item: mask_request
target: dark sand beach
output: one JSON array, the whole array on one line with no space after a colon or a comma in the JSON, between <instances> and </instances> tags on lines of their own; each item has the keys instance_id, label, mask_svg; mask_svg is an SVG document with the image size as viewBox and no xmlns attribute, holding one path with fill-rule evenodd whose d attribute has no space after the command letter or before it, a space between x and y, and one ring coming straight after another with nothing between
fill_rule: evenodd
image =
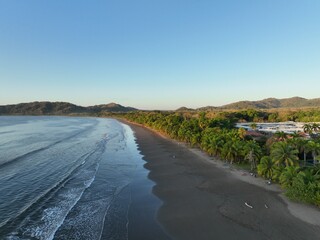
<instances>
[{"instance_id":1,"label":"dark sand beach","mask_svg":"<svg viewBox=\"0 0 320 240\"><path fill-rule=\"evenodd\" d=\"M190 240L215 239L278 239L319 239L320 233L320 226L316 224L311 224L312 217L319 218L319 209L311 209L310 218L308 212L304 212L304 207L299 204L300 218L293 216L288 207L288 203L279 196L279 192L268 188L248 183L253 180L263 182L260 178L242 181L228 170L221 162L218 164L207 160L185 146L174 141L163 137L143 127L132 124L129 124L134 131L139 148L146 162L145 166L150 172L148 177L157 184L153 187L153 192L163 203L158 211L156 218L165 231L174 239ZM139 214L143 210L137 209L131 212L131 221L136 221L138 226L142 227L147 221L147 217L141 220ZM147 224L144 229L154 237L149 239L167 239L162 235L157 235L157 230L153 235ZM141 231L136 229L132 232L131 236ZM252 206L254 208L247 207L245 203ZM138 201L135 206L139 208Z\"/></svg>"}]
</instances>

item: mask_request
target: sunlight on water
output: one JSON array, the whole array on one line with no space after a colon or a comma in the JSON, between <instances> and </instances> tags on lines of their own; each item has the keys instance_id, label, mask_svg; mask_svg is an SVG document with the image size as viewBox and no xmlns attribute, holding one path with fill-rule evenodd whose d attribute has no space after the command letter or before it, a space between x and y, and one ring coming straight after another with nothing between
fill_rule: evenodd
<instances>
[{"instance_id":1,"label":"sunlight on water","mask_svg":"<svg viewBox=\"0 0 320 240\"><path fill-rule=\"evenodd\" d=\"M143 164L135 143L132 131L129 127L114 120L89 118L43 117L0 117L0 150L1 154L0 163L0 236L4 236L8 239L100 239L106 217L111 203L116 199L119 194L131 194L127 191L123 191L133 179L137 166ZM113 206L112 211L128 211L128 203L117 210ZM127 215L121 220L125 227L127 224ZM119 229L125 238L127 237L126 229ZM110 229L116 236L119 232Z\"/></svg>"}]
</instances>

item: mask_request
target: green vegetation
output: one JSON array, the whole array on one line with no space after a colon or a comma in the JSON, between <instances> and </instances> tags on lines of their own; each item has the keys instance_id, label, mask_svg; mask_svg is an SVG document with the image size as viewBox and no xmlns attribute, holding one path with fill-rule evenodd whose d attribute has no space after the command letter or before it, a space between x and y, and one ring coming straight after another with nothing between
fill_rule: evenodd
<instances>
[{"instance_id":1,"label":"green vegetation","mask_svg":"<svg viewBox=\"0 0 320 240\"><path fill-rule=\"evenodd\" d=\"M106 114L110 114L110 112L124 112L135 111L136 109L129 107L125 107L118 104L112 103L107 104L84 107L65 102L32 102L30 103L24 103L9 105L0 106L0 115L59 115L68 116L72 115L83 116L105 116Z\"/></svg>"},{"instance_id":2,"label":"green vegetation","mask_svg":"<svg viewBox=\"0 0 320 240\"><path fill-rule=\"evenodd\" d=\"M233 103L223 106L222 107L222 108L227 109L246 109L250 108L259 109L267 109L282 108L313 107L318 107L320 103L320 99L319 98L313 99L307 99L299 97L291 97L293 98L279 99L273 98L269 98L258 101L242 101Z\"/></svg>"},{"instance_id":3,"label":"green vegetation","mask_svg":"<svg viewBox=\"0 0 320 240\"><path fill-rule=\"evenodd\" d=\"M279 183L286 191L287 196L292 199L320 206L320 168L318 163L320 151L320 141L315 133L320 129L316 124L309 124L312 131L312 139L304 139L298 134L293 134L289 135L282 132L279 132L273 135L258 137L249 134L242 128L238 129L234 127L236 122L245 119L251 120L260 118L262 117L268 119L270 115L253 110L248 110L239 112L200 113L180 112L134 112L118 115L132 122L138 123L156 130L174 139L185 142L193 146L199 147L207 153L231 164L237 164L240 166L250 166L251 172L256 172L263 177ZM306 131L310 129L306 126Z\"/></svg>"},{"instance_id":4,"label":"green vegetation","mask_svg":"<svg viewBox=\"0 0 320 240\"><path fill-rule=\"evenodd\" d=\"M125 107L115 103L85 107L63 102L37 102L0 106L0 115L56 115L109 117L113 116L122 117L130 121L142 124L167 135L172 138L201 148L209 154L232 164L236 164L242 167L249 168L263 177L278 182L286 190L286 194L292 199L314 204L320 207L320 170L319 166L320 156L320 141L319 137L320 125L313 122L320 122L320 99L305 99L297 97L286 99L268 99L252 102L240 102L220 107L208 107L197 109L180 108L177 112L162 112L158 111L154 112L140 111L130 107ZM288 135L283 132L278 132L272 135L257 136L248 134L244 128L236 129L234 126L236 122L252 122L251 129L257 129L257 122L282 122L284 121L311 122L304 125L304 131L310 135L311 139L306 139L297 134Z\"/></svg>"}]
</instances>

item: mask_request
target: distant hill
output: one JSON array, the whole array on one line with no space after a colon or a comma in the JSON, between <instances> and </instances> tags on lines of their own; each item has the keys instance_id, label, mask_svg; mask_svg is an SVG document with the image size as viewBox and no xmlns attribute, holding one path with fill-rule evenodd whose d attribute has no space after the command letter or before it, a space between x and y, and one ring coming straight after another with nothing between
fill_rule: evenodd
<instances>
[{"instance_id":1,"label":"distant hill","mask_svg":"<svg viewBox=\"0 0 320 240\"><path fill-rule=\"evenodd\" d=\"M220 108L218 107L211 106L207 106L205 107L197 108L197 111L214 111Z\"/></svg>"},{"instance_id":2,"label":"distant hill","mask_svg":"<svg viewBox=\"0 0 320 240\"><path fill-rule=\"evenodd\" d=\"M114 103L110 103L108 104L104 104L92 106L88 107L89 110L93 112L124 112L137 111L137 109L130 107L125 107L119 104Z\"/></svg>"},{"instance_id":3,"label":"distant hill","mask_svg":"<svg viewBox=\"0 0 320 240\"><path fill-rule=\"evenodd\" d=\"M312 99L307 99L299 97L293 97L291 98L280 99L272 98L268 98L263 100L257 101L242 101L229 104L220 107L220 108L225 109L246 109L250 108L257 109L262 109L283 108L293 108L314 107L320 107L320 98Z\"/></svg>"},{"instance_id":4,"label":"distant hill","mask_svg":"<svg viewBox=\"0 0 320 240\"><path fill-rule=\"evenodd\" d=\"M36 102L24 103L9 105L0 105L0 115L97 115L105 113L117 112L125 112L138 111L138 109L131 107L126 107L116 103L104 104L86 107L76 105L66 102L51 102L46 101L42 102ZM229 110L256 109L264 109L287 108L298 108L311 107L315 108L320 107L320 98L311 99L307 99L299 97L292 97L283 99L269 98L258 101L241 101L225 105L219 107L211 106L203 107L195 109L184 107L180 108L174 111L181 112L206 111Z\"/></svg>"},{"instance_id":5,"label":"distant hill","mask_svg":"<svg viewBox=\"0 0 320 240\"><path fill-rule=\"evenodd\" d=\"M137 109L129 107L125 107L119 104L113 103L103 105L99 105L87 107L78 106L70 103L64 102L33 102L29 103L24 103L9 105L4 105L0 106L0 115L65 115L94 114L106 112L123 112L136 111Z\"/></svg>"},{"instance_id":6,"label":"distant hill","mask_svg":"<svg viewBox=\"0 0 320 240\"><path fill-rule=\"evenodd\" d=\"M185 107L181 107L175 110L177 112L184 112L195 111L195 109Z\"/></svg>"},{"instance_id":7,"label":"distant hill","mask_svg":"<svg viewBox=\"0 0 320 240\"><path fill-rule=\"evenodd\" d=\"M211 106L201 107L193 110L196 111L206 111L227 110L232 110L255 109L263 109L286 108L293 108L316 107L320 107L320 98L311 99L307 99L299 97L293 97L291 98L278 99L276 98L269 98L258 101L241 101L221 106ZM184 107L178 109L175 111L192 111L193 109L192 109Z\"/></svg>"}]
</instances>

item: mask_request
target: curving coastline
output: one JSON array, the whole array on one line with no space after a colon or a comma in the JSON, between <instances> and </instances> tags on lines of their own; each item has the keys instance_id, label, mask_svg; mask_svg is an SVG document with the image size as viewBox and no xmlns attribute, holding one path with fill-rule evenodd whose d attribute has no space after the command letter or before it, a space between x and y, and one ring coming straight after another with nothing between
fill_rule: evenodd
<instances>
[{"instance_id":1,"label":"curving coastline","mask_svg":"<svg viewBox=\"0 0 320 240\"><path fill-rule=\"evenodd\" d=\"M262 179L255 179L240 170L232 169L221 162L213 161L200 151L191 150L184 145L163 137L156 133L138 125L126 122L134 130L137 143L146 163L145 167L150 171L149 178L156 183L152 192L164 202L157 214L157 219L168 233L175 239L300 239L318 239L320 231L319 225L315 225L320 217L320 213L317 209L285 201L279 194L279 190L275 185L267 186ZM245 203L254 208L247 207Z\"/></svg>"}]
</instances>

